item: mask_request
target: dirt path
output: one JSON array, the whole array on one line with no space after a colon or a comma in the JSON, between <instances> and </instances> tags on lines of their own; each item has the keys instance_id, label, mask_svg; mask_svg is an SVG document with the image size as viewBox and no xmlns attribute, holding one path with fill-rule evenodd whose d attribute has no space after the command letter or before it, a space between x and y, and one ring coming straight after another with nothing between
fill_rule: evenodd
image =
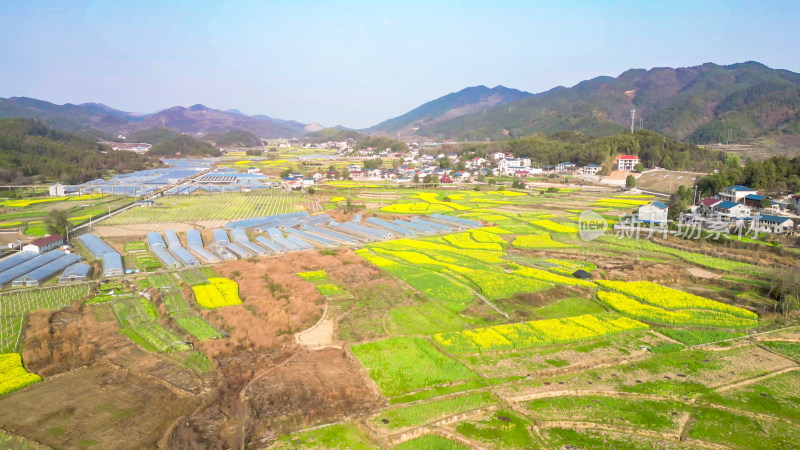
<instances>
[{"instance_id":1,"label":"dirt path","mask_svg":"<svg viewBox=\"0 0 800 450\"><path fill-rule=\"evenodd\" d=\"M328 317L329 304L326 301L323 313L318 322L311 327L301 332L295 334L295 339L298 344L305 346L313 350L318 350L330 347L341 348L341 346L334 343L335 320Z\"/></svg>"},{"instance_id":2,"label":"dirt path","mask_svg":"<svg viewBox=\"0 0 800 450\"><path fill-rule=\"evenodd\" d=\"M796 366L792 366L794 367L789 367L758 376L739 381L725 385L720 386L714 389L717 392L722 392L741 387L745 386L771 378L789 372L796 371L800 370L800 367Z\"/></svg>"}]
</instances>

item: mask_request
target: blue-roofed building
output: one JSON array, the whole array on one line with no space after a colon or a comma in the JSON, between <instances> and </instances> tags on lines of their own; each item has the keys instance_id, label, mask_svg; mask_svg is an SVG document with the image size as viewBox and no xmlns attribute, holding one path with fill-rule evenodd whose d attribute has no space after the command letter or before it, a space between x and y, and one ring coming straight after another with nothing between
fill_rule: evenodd
<instances>
[{"instance_id":1,"label":"blue-roofed building","mask_svg":"<svg viewBox=\"0 0 800 450\"><path fill-rule=\"evenodd\" d=\"M581 173L585 175L596 175L602 168L603 167L597 164L588 164L581 169Z\"/></svg>"},{"instance_id":2,"label":"blue-roofed building","mask_svg":"<svg viewBox=\"0 0 800 450\"><path fill-rule=\"evenodd\" d=\"M753 226L758 229L759 232L767 232L777 234L781 234L793 231L794 229L794 223L790 218L772 215L761 214L754 217L753 222Z\"/></svg>"},{"instance_id":3,"label":"blue-roofed building","mask_svg":"<svg viewBox=\"0 0 800 450\"><path fill-rule=\"evenodd\" d=\"M648 204L640 206L637 213L637 220L640 222L656 224L665 224L668 220L668 206L660 201L656 201Z\"/></svg>"},{"instance_id":4,"label":"blue-roofed building","mask_svg":"<svg viewBox=\"0 0 800 450\"><path fill-rule=\"evenodd\" d=\"M555 167L555 171L558 172L566 171L570 171L575 169L575 164L567 161L559 163Z\"/></svg>"},{"instance_id":5,"label":"blue-roofed building","mask_svg":"<svg viewBox=\"0 0 800 450\"><path fill-rule=\"evenodd\" d=\"M734 185L736 186L731 186L724 189L719 193L718 198L721 200L725 200L738 203L743 202L744 198L748 195L755 194L757 190L741 185Z\"/></svg>"},{"instance_id":6,"label":"blue-roofed building","mask_svg":"<svg viewBox=\"0 0 800 450\"><path fill-rule=\"evenodd\" d=\"M726 200L724 200L712 206L713 212L717 213L724 217L740 219L743 218L749 218L751 214L750 208L742 204Z\"/></svg>"}]
</instances>

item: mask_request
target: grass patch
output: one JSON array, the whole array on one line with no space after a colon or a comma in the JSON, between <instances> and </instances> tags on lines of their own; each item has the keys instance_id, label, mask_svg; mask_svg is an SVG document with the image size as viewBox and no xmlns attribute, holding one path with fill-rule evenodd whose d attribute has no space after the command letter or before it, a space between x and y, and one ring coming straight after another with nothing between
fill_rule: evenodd
<instances>
[{"instance_id":1,"label":"grass patch","mask_svg":"<svg viewBox=\"0 0 800 450\"><path fill-rule=\"evenodd\" d=\"M462 364L442 354L427 340L419 338L394 337L383 340L351 346L353 353L366 368L370 376L376 383L384 395L391 397L406 394L416 390L435 385L451 382L477 378L477 375Z\"/></svg>"}]
</instances>

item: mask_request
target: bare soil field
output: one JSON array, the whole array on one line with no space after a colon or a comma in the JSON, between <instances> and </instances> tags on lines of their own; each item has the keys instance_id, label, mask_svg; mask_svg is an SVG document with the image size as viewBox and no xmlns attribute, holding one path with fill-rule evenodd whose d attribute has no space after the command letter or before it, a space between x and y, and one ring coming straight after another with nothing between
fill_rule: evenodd
<instances>
[{"instance_id":1,"label":"bare soil field","mask_svg":"<svg viewBox=\"0 0 800 450\"><path fill-rule=\"evenodd\" d=\"M192 410L198 401L193 397L177 395L161 385L127 371L108 366L96 366L89 368L81 369L52 378L45 383L35 384L14 395L0 399L0 427L47 445L62 448L73 448L87 446L124 449L155 447L167 427L175 418ZM27 414L19 415L24 410Z\"/></svg>"}]
</instances>

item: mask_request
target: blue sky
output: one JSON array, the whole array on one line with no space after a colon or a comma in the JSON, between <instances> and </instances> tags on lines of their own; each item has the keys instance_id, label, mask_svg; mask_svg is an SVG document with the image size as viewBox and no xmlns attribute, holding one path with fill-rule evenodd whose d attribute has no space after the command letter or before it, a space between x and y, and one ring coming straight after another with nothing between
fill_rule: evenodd
<instances>
[{"instance_id":1,"label":"blue sky","mask_svg":"<svg viewBox=\"0 0 800 450\"><path fill-rule=\"evenodd\" d=\"M401 114L431 99L474 85L500 85L538 93L558 85L570 86L598 75L616 76L629 68L680 67L712 62L723 64L753 60L775 67L800 72L799 32L800 2L672 1L535 2L437 1L418 2L200 1L71 1L0 0L0 97L29 96L57 103L101 102L119 109L146 113L177 105L205 104L210 107L332 125L365 127Z\"/></svg>"}]
</instances>

